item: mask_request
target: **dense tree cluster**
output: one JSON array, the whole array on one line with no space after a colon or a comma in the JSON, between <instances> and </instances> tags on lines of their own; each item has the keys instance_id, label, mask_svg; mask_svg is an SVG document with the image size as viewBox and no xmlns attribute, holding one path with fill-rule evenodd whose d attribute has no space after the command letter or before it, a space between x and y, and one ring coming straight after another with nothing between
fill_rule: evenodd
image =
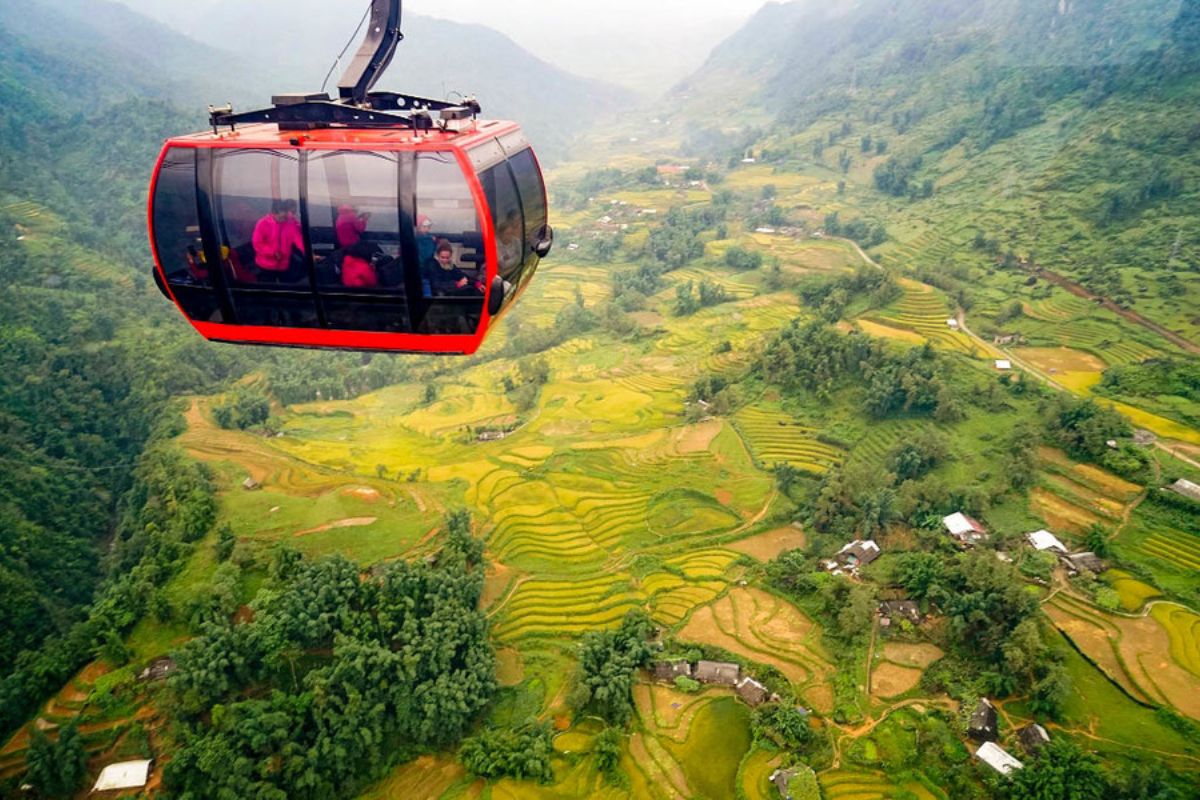
<instances>
[{"instance_id":1,"label":"dense tree cluster","mask_svg":"<svg viewBox=\"0 0 1200 800\"><path fill-rule=\"evenodd\" d=\"M593 631L584 635L579 647L579 666L571 701L576 709L595 714L614 724L624 724L632 714L632 690L635 669L646 664L652 652L647 642L655 627L642 611L630 611L616 630Z\"/></svg>"},{"instance_id":2,"label":"dense tree cluster","mask_svg":"<svg viewBox=\"0 0 1200 800\"><path fill-rule=\"evenodd\" d=\"M87 776L87 755L76 723L72 722L60 729L56 740L52 742L43 730L36 728L32 731L26 757L27 772L22 780L41 796L53 798L66 798L75 796Z\"/></svg>"},{"instance_id":3,"label":"dense tree cluster","mask_svg":"<svg viewBox=\"0 0 1200 800\"><path fill-rule=\"evenodd\" d=\"M806 323L796 320L770 343L758 364L758 369L768 381L792 391L808 391L825 398L851 382L865 385L862 409L870 416L881 418L905 414L932 416L940 421L953 421L960 413L948 384L941 375L941 363L930 346L915 348L895 354L877 341L858 333L844 334L824 323L817 321Z\"/></svg>"},{"instance_id":4,"label":"dense tree cluster","mask_svg":"<svg viewBox=\"0 0 1200 800\"><path fill-rule=\"evenodd\" d=\"M253 620L242 625L216 619L177 653L178 669L170 682L177 748L163 775L167 786L180 797L313 798L343 795L383 772L389 765L424 748L449 746L460 739L495 691L494 655L487 641L487 622L478 608L483 579L482 544L471 537L469 517L459 512L448 518L448 540L435 563L391 563L374 578L364 579L358 566L340 557L307 563L291 551L281 551L272 563L270 580L253 603Z\"/></svg>"},{"instance_id":5,"label":"dense tree cluster","mask_svg":"<svg viewBox=\"0 0 1200 800\"><path fill-rule=\"evenodd\" d=\"M1090 399L1083 400L1056 395L1046 423L1046 432L1049 440L1075 458L1091 461L1097 461L1103 458L1109 449L1107 441L1131 435L1130 425L1119 413Z\"/></svg>"},{"instance_id":6,"label":"dense tree cluster","mask_svg":"<svg viewBox=\"0 0 1200 800\"><path fill-rule=\"evenodd\" d=\"M846 221L842 220L839 212L835 211L827 214L824 220L824 232L831 236L840 236L856 242L863 247L870 248L881 244L888 239L886 229L882 223L869 221L860 217Z\"/></svg>"},{"instance_id":7,"label":"dense tree cluster","mask_svg":"<svg viewBox=\"0 0 1200 800\"><path fill-rule=\"evenodd\" d=\"M488 728L477 735L464 741L460 753L460 759L468 771L477 776L490 779L506 777L543 783L553 783L554 776L551 761L554 752L550 725L543 723L530 723L514 729Z\"/></svg>"},{"instance_id":8,"label":"dense tree cluster","mask_svg":"<svg viewBox=\"0 0 1200 800\"><path fill-rule=\"evenodd\" d=\"M902 291L894 276L882 270L863 268L850 275L840 275L835 278L810 278L801 283L798 289L799 298L806 306L815 310L823 320L832 324L841 319L850 303L857 298L867 297L869 307L876 308L886 306L898 298Z\"/></svg>"},{"instance_id":9,"label":"dense tree cluster","mask_svg":"<svg viewBox=\"0 0 1200 800\"><path fill-rule=\"evenodd\" d=\"M211 409L214 419L221 428L230 429L246 429L266 423L270 415L270 400L263 392L248 388L242 388L235 391L225 399L213 405Z\"/></svg>"},{"instance_id":10,"label":"dense tree cluster","mask_svg":"<svg viewBox=\"0 0 1200 800\"><path fill-rule=\"evenodd\" d=\"M707 307L727 302L733 298L728 293L720 284L704 279L697 284L690 280L681 283L676 286L676 295L674 311L677 316L685 316L693 314L701 308Z\"/></svg>"},{"instance_id":11,"label":"dense tree cluster","mask_svg":"<svg viewBox=\"0 0 1200 800\"><path fill-rule=\"evenodd\" d=\"M714 205L695 210L686 210L676 205L665 216L662 223L651 232L647 246L647 253L657 265L667 270L679 268L703 255L704 243L700 236L703 231L717 225L724 217L724 210Z\"/></svg>"},{"instance_id":12,"label":"dense tree cluster","mask_svg":"<svg viewBox=\"0 0 1200 800\"><path fill-rule=\"evenodd\" d=\"M96 655L98 649L124 635L160 597L160 590L178 569L194 543L208 531L215 520L216 500L207 469L188 458L169 441L179 430L169 423L156 429L151 445L139 459L132 487L125 496L109 559L111 576L103 583L85 617L61 634L52 635L43 649L22 651L0 682L0 731L8 733L24 721L43 697L61 687L75 671Z\"/></svg>"}]
</instances>

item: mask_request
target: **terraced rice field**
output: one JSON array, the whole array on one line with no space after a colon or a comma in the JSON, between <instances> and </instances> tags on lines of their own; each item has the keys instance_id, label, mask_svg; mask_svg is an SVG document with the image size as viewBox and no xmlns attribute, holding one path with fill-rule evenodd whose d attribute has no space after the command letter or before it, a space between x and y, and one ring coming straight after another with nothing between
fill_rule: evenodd
<instances>
[{"instance_id":1,"label":"terraced rice field","mask_svg":"<svg viewBox=\"0 0 1200 800\"><path fill-rule=\"evenodd\" d=\"M695 610L677 634L680 639L719 646L748 659L772 666L779 670L816 710L824 710L828 696L828 680L833 669L819 644L819 631L811 621L792 605L766 592L754 588L738 587L714 603Z\"/></svg>"},{"instance_id":2,"label":"terraced rice field","mask_svg":"<svg viewBox=\"0 0 1200 800\"><path fill-rule=\"evenodd\" d=\"M1168 706L1187 716L1200 719L1200 653L1197 649L1197 627L1200 617L1177 606L1157 606L1149 617L1129 618L1108 614L1060 592L1043 606L1047 614L1087 657L1130 694L1141 702Z\"/></svg>"},{"instance_id":3,"label":"terraced rice field","mask_svg":"<svg viewBox=\"0 0 1200 800\"><path fill-rule=\"evenodd\" d=\"M939 800L937 796L919 783L910 783L900 787L891 781L882 773L840 769L823 772L818 776L824 797L828 800L885 800L896 796L897 790L902 788L921 800Z\"/></svg>"},{"instance_id":4,"label":"terraced rice field","mask_svg":"<svg viewBox=\"0 0 1200 800\"><path fill-rule=\"evenodd\" d=\"M966 334L949 328L946 321L956 315L943 295L932 287L909 279L901 279L900 283L903 290L902 298L885 310L869 315L866 319L891 327L912 331L941 348L967 353L971 353L976 349Z\"/></svg>"},{"instance_id":5,"label":"terraced rice field","mask_svg":"<svg viewBox=\"0 0 1200 800\"><path fill-rule=\"evenodd\" d=\"M734 417L734 423L754 455L756 462L764 468L769 470L776 463L784 462L801 469L818 474L823 473L844 459L844 451L815 439L817 431L802 425L782 412L759 406L750 406L738 412Z\"/></svg>"},{"instance_id":6,"label":"terraced rice field","mask_svg":"<svg viewBox=\"0 0 1200 800\"><path fill-rule=\"evenodd\" d=\"M1083 535L1095 524L1111 529L1117 527L1130 505L1141 491L1140 487L1096 467L1072 463L1062 452L1042 447L1039 451L1041 462L1038 486L1030 491L1030 505L1032 511L1046 521L1052 530Z\"/></svg>"},{"instance_id":7,"label":"terraced rice field","mask_svg":"<svg viewBox=\"0 0 1200 800\"><path fill-rule=\"evenodd\" d=\"M1161 592L1156 588L1137 579L1128 573L1117 570L1109 570L1101 576L1118 594L1122 608L1128 612L1140 611L1149 600L1161 596Z\"/></svg>"},{"instance_id":8,"label":"terraced rice field","mask_svg":"<svg viewBox=\"0 0 1200 800\"><path fill-rule=\"evenodd\" d=\"M1180 531L1169 533L1155 533L1146 538L1136 548L1147 556L1169 562L1186 570L1200 571L1200 538Z\"/></svg>"},{"instance_id":9,"label":"terraced rice field","mask_svg":"<svg viewBox=\"0 0 1200 800\"><path fill-rule=\"evenodd\" d=\"M943 656L943 651L931 644L915 644L895 642L888 642L877 651L877 663L872 665L871 673L870 694L885 699L899 696L915 688L918 684L925 669Z\"/></svg>"},{"instance_id":10,"label":"terraced rice field","mask_svg":"<svg viewBox=\"0 0 1200 800\"><path fill-rule=\"evenodd\" d=\"M1045 342L1091 353L1102 359L1110 366L1137 363L1162 355L1163 351L1160 347L1141 341L1127 326L1110 319L1104 318L1104 314L1096 309L1090 309L1090 316L1062 321L1028 321L1021 325L1021 331L1031 342L1038 344Z\"/></svg>"}]
</instances>

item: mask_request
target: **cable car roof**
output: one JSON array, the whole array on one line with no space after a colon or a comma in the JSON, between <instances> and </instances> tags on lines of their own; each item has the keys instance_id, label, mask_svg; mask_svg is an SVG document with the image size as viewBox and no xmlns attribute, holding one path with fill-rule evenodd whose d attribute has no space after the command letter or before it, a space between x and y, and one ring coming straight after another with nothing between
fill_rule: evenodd
<instances>
[{"instance_id":1,"label":"cable car roof","mask_svg":"<svg viewBox=\"0 0 1200 800\"><path fill-rule=\"evenodd\" d=\"M501 120L479 120L460 131L440 129L420 130L397 128L358 129L344 128L318 128L304 131L282 130L276 124L256 124L239 126L235 131L223 130L215 134L211 131L173 137L168 141L171 146L211 147L282 148L302 146L347 148L384 146L429 149L470 148L494 138L507 135L520 128L516 122Z\"/></svg>"}]
</instances>

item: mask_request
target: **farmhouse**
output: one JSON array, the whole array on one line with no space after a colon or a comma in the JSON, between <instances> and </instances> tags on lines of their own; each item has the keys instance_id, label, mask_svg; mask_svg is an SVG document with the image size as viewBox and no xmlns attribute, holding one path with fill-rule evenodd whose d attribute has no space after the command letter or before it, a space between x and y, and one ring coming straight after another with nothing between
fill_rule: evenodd
<instances>
[{"instance_id":1,"label":"farmhouse","mask_svg":"<svg viewBox=\"0 0 1200 800\"><path fill-rule=\"evenodd\" d=\"M955 330L959 330L959 324L957 319L953 318L948 318L946 321L947 326L951 329Z\"/></svg>"},{"instance_id":2,"label":"farmhouse","mask_svg":"<svg viewBox=\"0 0 1200 800\"><path fill-rule=\"evenodd\" d=\"M1018 737L1026 753L1032 755L1042 746L1050 741L1049 735L1045 728L1038 724L1033 723L1021 729L1018 733Z\"/></svg>"},{"instance_id":3,"label":"farmhouse","mask_svg":"<svg viewBox=\"0 0 1200 800\"><path fill-rule=\"evenodd\" d=\"M1026 539L1032 547L1039 551L1045 551L1049 550L1061 554L1066 554L1068 551L1059 539L1050 532L1043 529L1032 533L1026 534Z\"/></svg>"},{"instance_id":4,"label":"farmhouse","mask_svg":"<svg viewBox=\"0 0 1200 800\"><path fill-rule=\"evenodd\" d=\"M658 661L653 664L653 675L656 680L672 682L678 677L692 678L692 666L686 661L679 661L675 662L665 661Z\"/></svg>"},{"instance_id":5,"label":"farmhouse","mask_svg":"<svg viewBox=\"0 0 1200 800\"><path fill-rule=\"evenodd\" d=\"M1169 488L1176 493L1193 500L1200 501L1200 486L1193 482L1185 479L1179 479Z\"/></svg>"},{"instance_id":6,"label":"farmhouse","mask_svg":"<svg viewBox=\"0 0 1200 800\"><path fill-rule=\"evenodd\" d=\"M791 780L796 774L796 770L776 770L769 777L770 782L775 786L778 791L780 796L786 800L792 800L792 796L789 788Z\"/></svg>"},{"instance_id":7,"label":"farmhouse","mask_svg":"<svg viewBox=\"0 0 1200 800\"><path fill-rule=\"evenodd\" d=\"M1075 572L1079 572L1086 571L1098 574L1105 571L1106 566L1103 561L1094 552L1081 552L1067 555L1062 559L1071 570Z\"/></svg>"},{"instance_id":8,"label":"farmhouse","mask_svg":"<svg viewBox=\"0 0 1200 800\"><path fill-rule=\"evenodd\" d=\"M982 524L962 512L957 512L944 518L943 523L950 535L965 545L972 545L986 540L988 533Z\"/></svg>"},{"instance_id":9,"label":"farmhouse","mask_svg":"<svg viewBox=\"0 0 1200 800\"><path fill-rule=\"evenodd\" d=\"M1011 345L1015 343L1019 343L1020 338L1020 334L999 333L994 336L994 345L1003 346Z\"/></svg>"},{"instance_id":10,"label":"farmhouse","mask_svg":"<svg viewBox=\"0 0 1200 800\"><path fill-rule=\"evenodd\" d=\"M248 491L253 491L261 488L260 484L256 480L251 477L247 477L242 484L243 488Z\"/></svg>"},{"instance_id":11,"label":"farmhouse","mask_svg":"<svg viewBox=\"0 0 1200 800\"><path fill-rule=\"evenodd\" d=\"M736 685L735 689L740 698L750 706L757 706L768 700L769 693L766 687L751 677L747 676L741 679Z\"/></svg>"},{"instance_id":12,"label":"farmhouse","mask_svg":"<svg viewBox=\"0 0 1200 800\"><path fill-rule=\"evenodd\" d=\"M856 575L859 567L869 564L878 558L881 552L877 543L872 540L856 540L842 547L833 558L825 561L824 565L827 570L836 574L842 574L843 570Z\"/></svg>"},{"instance_id":13,"label":"farmhouse","mask_svg":"<svg viewBox=\"0 0 1200 800\"><path fill-rule=\"evenodd\" d=\"M104 792L143 788L148 781L151 768L152 760L136 760L107 765L101 772L93 788L92 792Z\"/></svg>"},{"instance_id":14,"label":"farmhouse","mask_svg":"<svg viewBox=\"0 0 1200 800\"><path fill-rule=\"evenodd\" d=\"M175 663L173 659L169 657L160 657L149 664L138 676L138 680L144 682L165 680L175 669Z\"/></svg>"},{"instance_id":15,"label":"farmhouse","mask_svg":"<svg viewBox=\"0 0 1200 800\"><path fill-rule=\"evenodd\" d=\"M970 718L968 725L968 733L970 737L982 742L994 742L998 737L998 715L993 705L986 698L982 698Z\"/></svg>"},{"instance_id":16,"label":"farmhouse","mask_svg":"<svg viewBox=\"0 0 1200 800\"><path fill-rule=\"evenodd\" d=\"M995 369L1002 371L1008 371L1012 369L1012 364L1010 360L1004 359L999 359L995 361Z\"/></svg>"},{"instance_id":17,"label":"farmhouse","mask_svg":"<svg viewBox=\"0 0 1200 800\"><path fill-rule=\"evenodd\" d=\"M700 660L697 664L693 676L697 680L703 683L715 683L736 686L740 677L740 667L737 663Z\"/></svg>"},{"instance_id":18,"label":"farmhouse","mask_svg":"<svg viewBox=\"0 0 1200 800\"><path fill-rule=\"evenodd\" d=\"M918 604L910 600L894 600L881 602L879 607L880 621L881 626L886 627L905 621L915 626L920 624L922 618Z\"/></svg>"},{"instance_id":19,"label":"farmhouse","mask_svg":"<svg viewBox=\"0 0 1200 800\"><path fill-rule=\"evenodd\" d=\"M985 742L977 751L975 755L981 761L994 769L1002 775L1009 775L1012 771L1024 768L1022 763L993 742Z\"/></svg>"}]
</instances>

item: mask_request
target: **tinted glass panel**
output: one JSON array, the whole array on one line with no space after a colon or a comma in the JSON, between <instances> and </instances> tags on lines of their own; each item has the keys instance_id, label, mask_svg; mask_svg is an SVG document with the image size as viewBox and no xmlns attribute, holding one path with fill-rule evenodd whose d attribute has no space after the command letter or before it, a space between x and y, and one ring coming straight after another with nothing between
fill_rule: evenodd
<instances>
[{"instance_id":1,"label":"tinted glass panel","mask_svg":"<svg viewBox=\"0 0 1200 800\"><path fill-rule=\"evenodd\" d=\"M544 184L540 170L532 151L527 148L511 156L509 163L515 177L524 213L525 251L525 268L522 274L522 282L526 282L532 277L538 262L534 249L547 222L547 208Z\"/></svg>"},{"instance_id":2,"label":"tinted glass panel","mask_svg":"<svg viewBox=\"0 0 1200 800\"><path fill-rule=\"evenodd\" d=\"M188 148L171 148L165 157L157 181L153 205L155 248L171 289L186 314L194 320L219 322L223 321L212 285L211 275L202 244L197 210L195 150Z\"/></svg>"},{"instance_id":3,"label":"tinted glass panel","mask_svg":"<svg viewBox=\"0 0 1200 800\"><path fill-rule=\"evenodd\" d=\"M452 334L470 334L477 329L482 312L484 284L486 277L486 256L478 213L465 176L453 153L418 153L415 215L417 247L424 295L430 301L421 332Z\"/></svg>"},{"instance_id":4,"label":"tinted glass panel","mask_svg":"<svg viewBox=\"0 0 1200 800\"><path fill-rule=\"evenodd\" d=\"M233 300L241 324L287 327L312 327L319 324L306 263L303 231L299 214L299 154L292 151L217 151L215 155L214 184L217 211L216 225L225 261L226 277L233 289Z\"/></svg>"},{"instance_id":5,"label":"tinted glass panel","mask_svg":"<svg viewBox=\"0 0 1200 800\"><path fill-rule=\"evenodd\" d=\"M520 282L524 255L523 236L524 224L520 200L510 171L505 163L501 163L481 173L480 177L488 203L496 233L499 261L498 270L506 285L505 306L515 298L515 288Z\"/></svg>"},{"instance_id":6,"label":"tinted glass panel","mask_svg":"<svg viewBox=\"0 0 1200 800\"><path fill-rule=\"evenodd\" d=\"M398 196L398 154L341 151L327 153L309 152L307 205L309 240L313 249L318 290L327 325L334 328L372 331L403 332L409 329L409 316L404 296L404 265L401 255L400 219Z\"/></svg>"}]
</instances>

